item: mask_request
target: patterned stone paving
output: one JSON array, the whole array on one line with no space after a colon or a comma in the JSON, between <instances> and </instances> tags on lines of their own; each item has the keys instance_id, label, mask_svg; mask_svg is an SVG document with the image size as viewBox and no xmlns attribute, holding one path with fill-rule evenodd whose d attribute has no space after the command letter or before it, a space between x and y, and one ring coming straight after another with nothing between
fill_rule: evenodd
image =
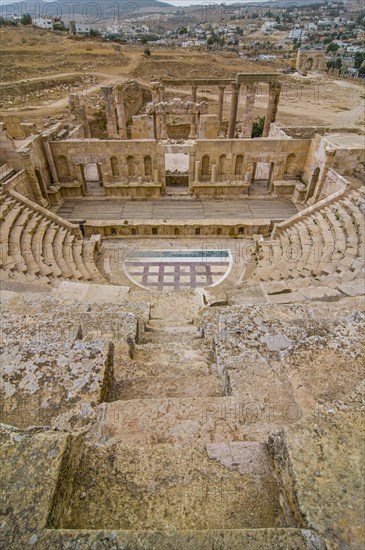
<instances>
[{"instance_id":1,"label":"patterned stone paving","mask_svg":"<svg viewBox=\"0 0 365 550\"><path fill-rule=\"evenodd\" d=\"M192 251L186 252L178 251L174 252L170 251L140 251L131 259L125 262L125 268L128 275L134 282L147 288L161 291L170 290L178 291L184 288L193 288L210 286L216 283L225 276L229 272L230 264L230 254L226 251L221 252L211 251Z\"/></svg>"}]
</instances>

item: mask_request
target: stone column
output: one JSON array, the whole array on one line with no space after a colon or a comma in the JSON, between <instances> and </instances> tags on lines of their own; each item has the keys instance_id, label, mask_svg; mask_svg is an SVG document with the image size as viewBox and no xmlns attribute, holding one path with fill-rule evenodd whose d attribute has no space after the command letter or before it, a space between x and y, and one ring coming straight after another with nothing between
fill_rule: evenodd
<instances>
[{"instance_id":1,"label":"stone column","mask_svg":"<svg viewBox=\"0 0 365 550\"><path fill-rule=\"evenodd\" d=\"M90 129L88 120L87 115L86 108L83 96L79 96L79 100L80 100L79 106L80 120L83 126L84 132L84 138L86 139L90 139L91 137Z\"/></svg>"},{"instance_id":2,"label":"stone column","mask_svg":"<svg viewBox=\"0 0 365 550\"><path fill-rule=\"evenodd\" d=\"M275 122L280 96L282 85L280 82L274 82L270 84L269 95L269 99L267 109L264 128L263 133L263 137L267 137L269 134L270 126L272 122Z\"/></svg>"},{"instance_id":3,"label":"stone column","mask_svg":"<svg viewBox=\"0 0 365 550\"><path fill-rule=\"evenodd\" d=\"M86 183L84 169L84 165L82 164L76 164L75 167L76 169L77 179L81 184L81 189L82 195L85 195L87 191L86 187Z\"/></svg>"},{"instance_id":4,"label":"stone column","mask_svg":"<svg viewBox=\"0 0 365 550\"><path fill-rule=\"evenodd\" d=\"M79 94L70 94L69 99L70 110L74 117L76 123L83 125L84 137L86 139L90 139L91 135L88 121L87 116L86 109L83 96Z\"/></svg>"},{"instance_id":5,"label":"stone column","mask_svg":"<svg viewBox=\"0 0 365 550\"><path fill-rule=\"evenodd\" d=\"M252 134L252 130L254 115L254 108L256 92L257 88L255 84L249 84L246 89L246 96L245 111L242 126L242 131L240 137L243 138L251 138Z\"/></svg>"},{"instance_id":6,"label":"stone column","mask_svg":"<svg viewBox=\"0 0 365 550\"><path fill-rule=\"evenodd\" d=\"M166 179L165 160L165 156L164 152L159 152L157 155L157 163L159 171L159 183L161 183L161 192L164 194L166 191ZM162 150L162 147L159 149Z\"/></svg>"},{"instance_id":7,"label":"stone column","mask_svg":"<svg viewBox=\"0 0 365 550\"><path fill-rule=\"evenodd\" d=\"M334 147L328 146L325 149L325 158L319 173L318 181L316 187L312 196L313 198L313 202L317 202L319 200L325 181L327 177L328 171L332 164L333 163L336 151Z\"/></svg>"},{"instance_id":8,"label":"stone column","mask_svg":"<svg viewBox=\"0 0 365 550\"><path fill-rule=\"evenodd\" d=\"M223 85L219 85L218 87L219 91L218 100L218 115L219 129L221 129L223 121L223 116L224 100L225 86Z\"/></svg>"},{"instance_id":9,"label":"stone column","mask_svg":"<svg viewBox=\"0 0 365 550\"><path fill-rule=\"evenodd\" d=\"M123 91L122 85L116 85L114 89L114 95L116 107L118 122L119 131L119 135L121 139L126 140L127 138L126 120L125 111Z\"/></svg>"},{"instance_id":10,"label":"stone column","mask_svg":"<svg viewBox=\"0 0 365 550\"><path fill-rule=\"evenodd\" d=\"M214 162L211 167L211 183L216 183L217 177L217 166Z\"/></svg>"},{"instance_id":11,"label":"stone column","mask_svg":"<svg viewBox=\"0 0 365 550\"><path fill-rule=\"evenodd\" d=\"M160 85L159 88L159 100L160 102L164 102L165 100L165 87L162 85Z\"/></svg>"},{"instance_id":12,"label":"stone column","mask_svg":"<svg viewBox=\"0 0 365 550\"><path fill-rule=\"evenodd\" d=\"M196 161L195 164L195 170L194 179L194 183L197 184L199 183L200 165L200 161Z\"/></svg>"},{"instance_id":13,"label":"stone column","mask_svg":"<svg viewBox=\"0 0 365 550\"><path fill-rule=\"evenodd\" d=\"M167 121L165 112L163 111L160 115L160 139L165 140L163 139L168 139L167 130Z\"/></svg>"},{"instance_id":14,"label":"stone column","mask_svg":"<svg viewBox=\"0 0 365 550\"><path fill-rule=\"evenodd\" d=\"M159 93L160 84L157 82L153 82L151 86L152 90L152 101L155 105L160 102L160 91ZM160 139L160 118L158 114L154 113L154 125L155 139Z\"/></svg>"},{"instance_id":15,"label":"stone column","mask_svg":"<svg viewBox=\"0 0 365 550\"><path fill-rule=\"evenodd\" d=\"M197 115L198 114L194 113L191 116L191 121L189 139L196 139L197 137ZM196 85L192 85L191 100L192 102L196 103L197 99L197 87Z\"/></svg>"},{"instance_id":16,"label":"stone column","mask_svg":"<svg viewBox=\"0 0 365 550\"><path fill-rule=\"evenodd\" d=\"M231 84L232 89L231 108L227 139L233 139L235 135L235 128L237 116L239 94L240 84L235 82Z\"/></svg>"},{"instance_id":17,"label":"stone column","mask_svg":"<svg viewBox=\"0 0 365 550\"><path fill-rule=\"evenodd\" d=\"M165 112L164 112L160 114L160 139L166 139L168 138L167 131L167 123L166 116ZM161 85L160 84L159 91L159 99L162 104L165 100L165 87Z\"/></svg>"},{"instance_id":18,"label":"stone column","mask_svg":"<svg viewBox=\"0 0 365 550\"><path fill-rule=\"evenodd\" d=\"M44 149L47 160L50 170L52 178L52 183L56 185L59 184L59 180L58 175L51 150L50 145L47 139L44 139L43 142Z\"/></svg>"},{"instance_id":19,"label":"stone column","mask_svg":"<svg viewBox=\"0 0 365 550\"><path fill-rule=\"evenodd\" d=\"M108 137L114 139L119 137L118 132L117 123L117 119L115 109L113 94L113 90L111 86L102 87L103 97L104 97L106 113Z\"/></svg>"}]
</instances>

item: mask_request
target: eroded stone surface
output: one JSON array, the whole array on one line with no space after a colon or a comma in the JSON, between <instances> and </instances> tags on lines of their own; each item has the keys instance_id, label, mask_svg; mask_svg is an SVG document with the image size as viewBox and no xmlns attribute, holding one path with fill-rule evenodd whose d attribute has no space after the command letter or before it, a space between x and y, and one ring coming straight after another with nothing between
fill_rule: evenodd
<instances>
[{"instance_id":1,"label":"eroded stone surface","mask_svg":"<svg viewBox=\"0 0 365 550\"><path fill-rule=\"evenodd\" d=\"M322 535L328 548L350 548L359 549L364 546L365 534L363 521L364 507L364 461L360 437L363 431L364 403L363 404L364 386L363 382L346 399L322 406L314 413L295 425L270 438L271 451L280 472L288 494L292 501L299 520Z\"/></svg>"},{"instance_id":2,"label":"eroded stone surface","mask_svg":"<svg viewBox=\"0 0 365 550\"><path fill-rule=\"evenodd\" d=\"M86 445L77 477L72 503L73 512L69 521L62 527L75 528L103 529L107 527L113 529L208 529L212 528L231 529L246 527L256 527L291 526L290 519L284 517L279 501L279 494L276 481L271 470L241 459L239 468L231 468L221 463L214 457L212 448L208 451L197 447L160 444L155 446L111 446L107 447ZM265 450L260 444L252 458L263 455L264 461L270 464Z\"/></svg>"},{"instance_id":3,"label":"eroded stone surface","mask_svg":"<svg viewBox=\"0 0 365 550\"><path fill-rule=\"evenodd\" d=\"M2 497L0 502L2 519L0 532L3 548L22 548L21 540L30 547L34 545L38 538L37 532L47 526L54 504L55 494L62 469L63 462L68 451L70 436L59 433L36 430L25 432L9 426L1 425L0 429L1 451L1 483Z\"/></svg>"},{"instance_id":4,"label":"eroded stone surface","mask_svg":"<svg viewBox=\"0 0 365 550\"><path fill-rule=\"evenodd\" d=\"M3 409L3 421L20 427L50 425L52 419L66 412L70 414L75 405L94 406L105 398L112 373L112 345L106 340L95 340L83 341L77 340L73 342L66 342L62 346L54 342L49 343L30 341L26 343L14 344L4 349L2 353L3 366L2 371L3 385L2 389Z\"/></svg>"}]
</instances>

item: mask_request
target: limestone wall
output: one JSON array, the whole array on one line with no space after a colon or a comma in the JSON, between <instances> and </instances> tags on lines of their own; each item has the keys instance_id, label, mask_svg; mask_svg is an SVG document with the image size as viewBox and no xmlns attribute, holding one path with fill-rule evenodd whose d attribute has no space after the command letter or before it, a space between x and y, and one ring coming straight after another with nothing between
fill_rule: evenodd
<instances>
[{"instance_id":1,"label":"limestone wall","mask_svg":"<svg viewBox=\"0 0 365 550\"><path fill-rule=\"evenodd\" d=\"M193 238L219 236L223 237L248 238L252 238L256 234L260 234L264 236L269 236L272 229L272 222L268 219L258 219L246 220L240 223L236 220L200 220L181 220L178 219L166 221L162 220L157 220L153 222L137 220L131 221L126 225L123 221L113 220L113 222L99 221L89 222L84 226L87 237L96 234L106 238L119 238L148 237L157 238L186 237Z\"/></svg>"},{"instance_id":2,"label":"limestone wall","mask_svg":"<svg viewBox=\"0 0 365 550\"><path fill-rule=\"evenodd\" d=\"M4 190L7 191L13 190L16 191L23 196L28 198L33 201L37 200L36 199L34 193L28 174L26 170L22 170L17 173L5 183L3 185Z\"/></svg>"},{"instance_id":3,"label":"limestone wall","mask_svg":"<svg viewBox=\"0 0 365 550\"><path fill-rule=\"evenodd\" d=\"M228 180L235 181L241 179L245 181L251 181L250 173L254 170L254 165L260 163L273 163L272 180L283 179L289 168L291 177L299 177L304 169L310 144L310 140L266 139L228 140L199 140L196 145L195 156L195 161L200 162L200 175L198 179L204 179L205 173L204 164L208 164L208 160L203 158L209 156L209 165L216 165L218 177L219 171L223 172L222 163L222 155L225 155L224 167ZM237 164L239 155L243 156L241 168Z\"/></svg>"},{"instance_id":4,"label":"limestone wall","mask_svg":"<svg viewBox=\"0 0 365 550\"><path fill-rule=\"evenodd\" d=\"M133 80L129 80L123 84L123 88L124 104L125 111L126 121L129 121L141 108L145 102L150 101L152 97L150 92L146 88L142 88L140 84Z\"/></svg>"},{"instance_id":5,"label":"limestone wall","mask_svg":"<svg viewBox=\"0 0 365 550\"><path fill-rule=\"evenodd\" d=\"M0 124L0 158L2 164L8 163L12 167L18 170L22 169L22 165L20 155L16 148L16 144L13 138L11 138L5 129L5 125L2 121Z\"/></svg>"},{"instance_id":6,"label":"limestone wall","mask_svg":"<svg viewBox=\"0 0 365 550\"><path fill-rule=\"evenodd\" d=\"M329 169L322 189L322 195L326 195L329 196L342 190L345 188L348 182L333 169Z\"/></svg>"},{"instance_id":7,"label":"limestone wall","mask_svg":"<svg viewBox=\"0 0 365 550\"><path fill-rule=\"evenodd\" d=\"M61 142L59 141L50 143L51 148L60 182L69 182L80 179L79 166L86 166L91 163L100 165L101 175L104 183L124 182L137 181L139 177L144 181L153 181L155 170L161 172L159 152L157 143L153 140L136 140L132 141L112 140L70 140Z\"/></svg>"},{"instance_id":8,"label":"limestone wall","mask_svg":"<svg viewBox=\"0 0 365 550\"><path fill-rule=\"evenodd\" d=\"M334 161L334 166L339 172L345 176L351 175L355 175L360 172L360 165L365 163L365 148L362 150L352 150L346 149L340 150L336 150Z\"/></svg>"}]
</instances>

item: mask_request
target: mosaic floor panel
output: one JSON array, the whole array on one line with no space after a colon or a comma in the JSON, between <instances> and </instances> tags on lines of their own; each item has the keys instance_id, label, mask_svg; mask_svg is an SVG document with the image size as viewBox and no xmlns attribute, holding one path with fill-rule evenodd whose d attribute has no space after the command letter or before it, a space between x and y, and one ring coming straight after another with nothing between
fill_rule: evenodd
<instances>
[{"instance_id":1,"label":"mosaic floor panel","mask_svg":"<svg viewBox=\"0 0 365 550\"><path fill-rule=\"evenodd\" d=\"M151 289L163 291L168 290L178 291L184 288L194 288L211 286L219 282L228 274L231 263L231 256L229 251L203 251L139 251L125 262L125 269L129 277L140 286Z\"/></svg>"}]
</instances>

